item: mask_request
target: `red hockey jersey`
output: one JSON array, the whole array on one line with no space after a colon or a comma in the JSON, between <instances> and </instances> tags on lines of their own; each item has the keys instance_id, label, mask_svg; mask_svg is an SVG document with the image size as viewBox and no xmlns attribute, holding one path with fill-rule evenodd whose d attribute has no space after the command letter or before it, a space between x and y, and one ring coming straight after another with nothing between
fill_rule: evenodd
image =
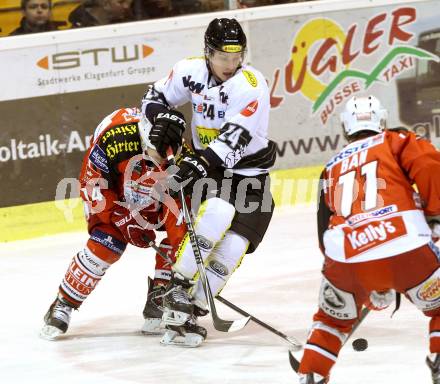
<instances>
[{"instance_id":1,"label":"red hockey jersey","mask_svg":"<svg viewBox=\"0 0 440 384\"><path fill-rule=\"evenodd\" d=\"M380 134L375 135L350 143L328 162L322 174L321 185L322 190L318 213L318 227L321 249L332 259L343 262L358 262L390 257L419 247L431 241L431 231L425 220L425 215L440 215L440 154L429 141L419 138L413 133L402 130L388 130ZM418 193L413 187L414 183L417 187Z\"/></svg>"}]
</instances>

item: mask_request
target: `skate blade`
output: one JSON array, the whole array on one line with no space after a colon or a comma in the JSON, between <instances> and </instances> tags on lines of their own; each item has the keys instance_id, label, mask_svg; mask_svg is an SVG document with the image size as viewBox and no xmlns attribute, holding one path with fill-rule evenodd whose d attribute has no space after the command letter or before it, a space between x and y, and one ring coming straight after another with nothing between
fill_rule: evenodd
<instances>
[{"instance_id":1,"label":"skate blade","mask_svg":"<svg viewBox=\"0 0 440 384\"><path fill-rule=\"evenodd\" d=\"M204 339L201 335L194 333L187 333L183 336L179 334L175 331L167 330L163 336L160 342L163 345L173 345L181 347L191 348L195 348L201 345Z\"/></svg>"},{"instance_id":2,"label":"skate blade","mask_svg":"<svg viewBox=\"0 0 440 384\"><path fill-rule=\"evenodd\" d=\"M144 323L141 329L142 334L147 335L163 335L166 330L163 323L161 318L147 318Z\"/></svg>"},{"instance_id":3,"label":"skate blade","mask_svg":"<svg viewBox=\"0 0 440 384\"><path fill-rule=\"evenodd\" d=\"M185 324L189 319L190 315L186 313L172 310L165 308L163 313L162 320L164 325L181 326Z\"/></svg>"},{"instance_id":4,"label":"skate blade","mask_svg":"<svg viewBox=\"0 0 440 384\"><path fill-rule=\"evenodd\" d=\"M64 334L61 330L53 326L49 325L44 325L39 334L40 338L50 341L54 341L55 340L60 336Z\"/></svg>"}]
</instances>

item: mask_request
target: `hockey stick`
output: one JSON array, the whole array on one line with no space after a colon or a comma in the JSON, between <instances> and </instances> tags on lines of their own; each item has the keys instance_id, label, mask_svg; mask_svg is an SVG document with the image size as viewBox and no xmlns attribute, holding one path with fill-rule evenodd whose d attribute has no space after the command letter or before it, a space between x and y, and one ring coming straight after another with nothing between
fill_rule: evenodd
<instances>
[{"instance_id":1,"label":"hockey stick","mask_svg":"<svg viewBox=\"0 0 440 384\"><path fill-rule=\"evenodd\" d=\"M249 317L252 321L287 341L291 346L291 350L298 351L303 348L302 344L294 337L288 336L262 321L243 310L227 300L219 295L215 298L230 308L243 315Z\"/></svg>"},{"instance_id":2,"label":"hockey stick","mask_svg":"<svg viewBox=\"0 0 440 384\"><path fill-rule=\"evenodd\" d=\"M218 316L214 300L206 274L206 270L204 265L203 260L190 214L185 199L181 185L178 192L181 203L184 219L187 225L187 232L188 232L196 263L199 274L206 297L213 322L214 328L218 330L218 331L227 332L237 331L245 327L250 320L250 317L247 317L232 321L223 319ZM170 165L176 165L175 158L173 153L171 147L168 147L167 154L167 158Z\"/></svg>"},{"instance_id":3,"label":"hockey stick","mask_svg":"<svg viewBox=\"0 0 440 384\"><path fill-rule=\"evenodd\" d=\"M299 351L303 346L298 340L293 337L288 336L281 332L259 319L253 316L229 301L218 294L215 298L233 310L242 315L250 318L250 320L268 330L278 336L282 338L290 344L293 351ZM156 251L158 255L168 263L173 264L173 262L170 257L157 246L156 243L145 235L144 234L143 238L149 245L152 248Z\"/></svg>"},{"instance_id":4,"label":"hockey stick","mask_svg":"<svg viewBox=\"0 0 440 384\"><path fill-rule=\"evenodd\" d=\"M358 320L353 326L350 332L347 336L342 346L346 344L348 340L353 334L363 321L370 311L370 309L366 307L362 309L360 316ZM300 364L299 360L294 357L292 349L288 351L289 355L289 362L293 370L298 373L299 368Z\"/></svg>"}]
</instances>

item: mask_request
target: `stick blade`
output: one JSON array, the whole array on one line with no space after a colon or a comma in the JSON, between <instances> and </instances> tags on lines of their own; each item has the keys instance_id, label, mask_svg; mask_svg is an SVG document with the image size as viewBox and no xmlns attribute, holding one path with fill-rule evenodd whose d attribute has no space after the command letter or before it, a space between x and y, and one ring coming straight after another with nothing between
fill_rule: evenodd
<instances>
[{"instance_id":1,"label":"stick blade","mask_svg":"<svg viewBox=\"0 0 440 384\"><path fill-rule=\"evenodd\" d=\"M293 356L293 352L289 350L288 352L289 354L289 362L291 366L292 369L296 372L298 372L300 364L300 362Z\"/></svg>"},{"instance_id":2,"label":"stick blade","mask_svg":"<svg viewBox=\"0 0 440 384\"><path fill-rule=\"evenodd\" d=\"M299 342L296 338L289 336L287 336L286 339L291 345L291 351L297 352L304 348L303 347L302 343Z\"/></svg>"},{"instance_id":3,"label":"stick blade","mask_svg":"<svg viewBox=\"0 0 440 384\"><path fill-rule=\"evenodd\" d=\"M234 332L238 331L242 329L247 325L251 318L249 317L243 317L245 318L238 319L233 321L220 319L220 318L213 319L213 324L215 329L222 332Z\"/></svg>"}]
</instances>

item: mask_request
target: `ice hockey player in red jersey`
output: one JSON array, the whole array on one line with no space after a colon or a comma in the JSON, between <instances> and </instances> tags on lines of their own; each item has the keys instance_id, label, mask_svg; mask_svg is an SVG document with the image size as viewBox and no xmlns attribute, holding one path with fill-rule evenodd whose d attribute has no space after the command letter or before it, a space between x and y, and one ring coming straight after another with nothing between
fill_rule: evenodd
<instances>
[{"instance_id":1,"label":"ice hockey player in red jersey","mask_svg":"<svg viewBox=\"0 0 440 384\"><path fill-rule=\"evenodd\" d=\"M167 231L167 237L160 245L162 251L172 257L177 246L185 233L186 228L179 218L179 202L171 198L166 192L165 173L160 166L162 159L148 139L151 124L145 119L137 108L124 108L115 111L104 119L95 130L91 145L84 158L80 175L81 196L84 201L88 230L90 236L85 246L73 258L61 282L57 296L44 317L45 324L40 333L41 337L53 340L67 331L73 309L77 309L96 287L110 266L120 259L128 244L144 248L149 248L149 241L155 239L155 230L161 227ZM157 254L154 280L149 279L148 297L143 313L145 321L142 331L150 334L161 333L162 297L165 287L171 275L171 266ZM178 124L185 125L183 118Z\"/></svg>"},{"instance_id":2,"label":"ice hockey player in red jersey","mask_svg":"<svg viewBox=\"0 0 440 384\"><path fill-rule=\"evenodd\" d=\"M432 241L432 236L438 237L440 226L440 154L430 142L404 129L385 129L386 113L375 96L350 98L341 116L342 126L348 144L326 164L321 176L321 189L317 219L320 248L325 256L322 281L319 296L319 308L313 318L313 323L299 368L300 384L326 383L343 343L357 320L363 305L373 306L379 309L390 305L395 291L404 294L418 309L431 318L429 326L429 343L431 355L426 358L435 384L440 384L440 298L438 291L440 282L439 251Z\"/></svg>"}]
</instances>

